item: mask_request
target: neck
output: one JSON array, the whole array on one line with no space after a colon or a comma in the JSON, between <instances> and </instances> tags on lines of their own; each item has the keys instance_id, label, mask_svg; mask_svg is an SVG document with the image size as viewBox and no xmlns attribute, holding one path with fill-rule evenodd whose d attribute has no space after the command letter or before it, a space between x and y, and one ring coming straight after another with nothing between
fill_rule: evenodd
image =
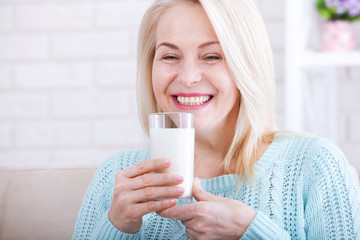
<instances>
[{"instance_id":1,"label":"neck","mask_svg":"<svg viewBox=\"0 0 360 240\"><path fill-rule=\"evenodd\" d=\"M195 176L201 178L205 179L220 176L225 174L223 166L223 162L233 139L236 124L236 120L231 122L226 120L221 126L216 129L208 130L203 133L197 133L195 139L195 172Z\"/></svg>"}]
</instances>

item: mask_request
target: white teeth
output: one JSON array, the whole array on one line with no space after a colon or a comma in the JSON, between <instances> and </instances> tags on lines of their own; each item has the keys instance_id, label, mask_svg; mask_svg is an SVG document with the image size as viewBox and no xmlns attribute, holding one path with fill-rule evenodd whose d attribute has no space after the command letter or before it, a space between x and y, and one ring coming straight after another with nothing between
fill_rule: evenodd
<instances>
[{"instance_id":1,"label":"white teeth","mask_svg":"<svg viewBox=\"0 0 360 240\"><path fill-rule=\"evenodd\" d=\"M201 105L209 101L210 97L210 96L191 97L178 96L177 95L177 100L180 104L187 105Z\"/></svg>"}]
</instances>

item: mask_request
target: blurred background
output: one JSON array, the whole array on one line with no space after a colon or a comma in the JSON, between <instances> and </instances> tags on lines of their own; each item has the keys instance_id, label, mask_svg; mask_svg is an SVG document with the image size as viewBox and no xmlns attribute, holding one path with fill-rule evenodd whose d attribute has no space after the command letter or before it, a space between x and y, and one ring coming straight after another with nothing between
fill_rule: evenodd
<instances>
[{"instance_id":1,"label":"blurred background","mask_svg":"<svg viewBox=\"0 0 360 240\"><path fill-rule=\"evenodd\" d=\"M0 168L57 168L96 167L108 157L123 149L148 147L148 141L138 121L135 96L136 58L136 45L138 25L143 14L152 1L145 0L0 0ZM352 54L334 57L345 61L331 62L334 56L321 55L320 31L323 21L316 12L315 1L307 0L302 3L310 2L302 13L296 4L287 7L286 0L257 0L256 2L264 18L271 42L276 62L277 106L277 121L279 129L288 129L310 131L329 138L341 147L351 164L360 172L360 60L359 49ZM360 48L360 30L359 23L354 23L357 44ZM311 51L305 58L301 51ZM327 82L331 78L331 84Z\"/></svg>"}]
</instances>

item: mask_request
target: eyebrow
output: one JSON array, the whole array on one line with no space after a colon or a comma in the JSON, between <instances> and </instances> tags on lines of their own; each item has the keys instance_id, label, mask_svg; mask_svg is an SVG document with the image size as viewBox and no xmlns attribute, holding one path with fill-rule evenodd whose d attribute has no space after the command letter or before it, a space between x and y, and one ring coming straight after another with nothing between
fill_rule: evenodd
<instances>
[{"instance_id":1,"label":"eyebrow","mask_svg":"<svg viewBox=\"0 0 360 240\"><path fill-rule=\"evenodd\" d=\"M175 45L167 42L164 42L160 43L160 44L156 46L156 49L160 48L162 46L168 47L172 49L177 49L179 48ZM212 42L208 42L201 44L198 48L202 49L201 48L209 47L208 46L216 44L221 44L217 41L210 41Z\"/></svg>"},{"instance_id":2,"label":"eyebrow","mask_svg":"<svg viewBox=\"0 0 360 240\"><path fill-rule=\"evenodd\" d=\"M210 41L212 42L207 42L200 45L199 48L203 48L207 47L211 45L218 44L220 45L221 44L217 41Z\"/></svg>"},{"instance_id":3,"label":"eyebrow","mask_svg":"<svg viewBox=\"0 0 360 240\"><path fill-rule=\"evenodd\" d=\"M170 43L164 42L160 43L160 44L156 46L156 49L160 48L162 46L168 47L172 49L177 49L179 48L175 45Z\"/></svg>"}]
</instances>

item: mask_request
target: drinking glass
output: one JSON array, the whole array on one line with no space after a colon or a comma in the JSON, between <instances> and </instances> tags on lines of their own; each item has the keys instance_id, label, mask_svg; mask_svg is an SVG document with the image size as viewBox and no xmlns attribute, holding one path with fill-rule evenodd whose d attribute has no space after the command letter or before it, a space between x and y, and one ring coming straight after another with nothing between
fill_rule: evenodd
<instances>
[{"instance_id":1,"label":"drinking glass","mask_svg":"<svg viewBox=\"0 0 360 240\"><path fill-rule=\"evenodd\" d=\"M164 112L162 113L153 113L149 115L150 146L151 154L151 158L170 158L172 162L171 166L162 172L167 172L181 175L184 177L184 181L179 185L185 189L184 194L179 198L192 200L192 187L194 176L194 143L195 139L194 116L192 113L178 112Z\"/></svg>"}]
</instances>

